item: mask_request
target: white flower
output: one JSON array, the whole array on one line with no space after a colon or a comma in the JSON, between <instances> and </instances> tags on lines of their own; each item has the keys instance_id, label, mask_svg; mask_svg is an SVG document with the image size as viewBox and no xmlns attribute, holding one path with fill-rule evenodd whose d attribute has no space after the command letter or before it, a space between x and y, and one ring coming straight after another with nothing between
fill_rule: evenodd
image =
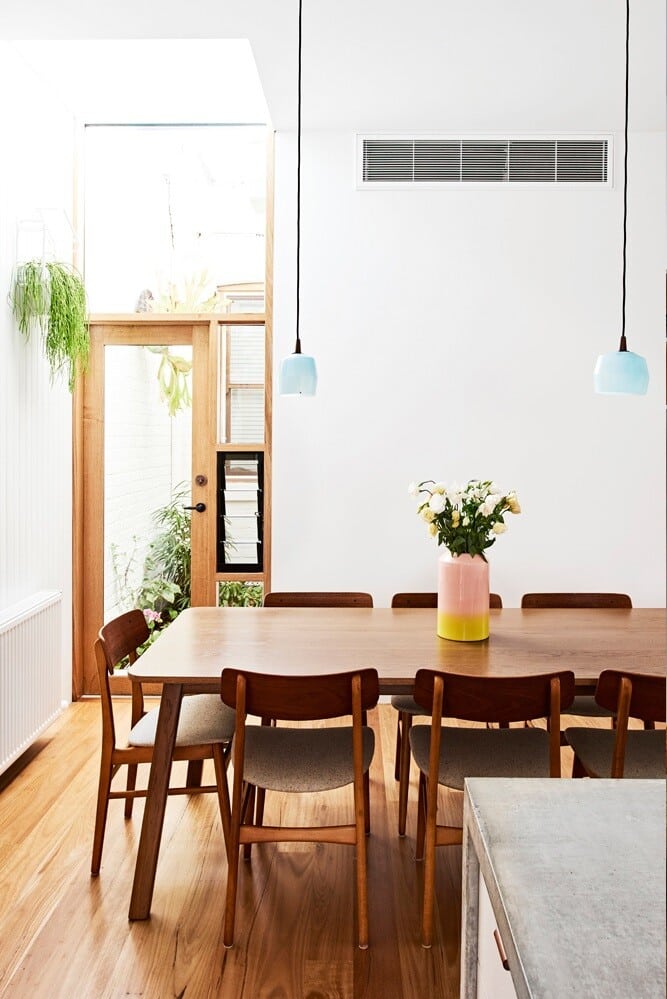
<instances>
[{"instance_id":1,"label":"white flower","mask_svg":"<svg viewBox=\"0 0 667 999\"><path fill-rule=\"evenodd\" d=\"M498 535L504 533L507 529L504 523L498 522L493 525L492 529L494 533Z\"/></svg>"},{"instance_id":2,"label":"white flower","mask_svg":"<svg viewBox=\"0 0 667 999\"><path fill-rule=\"evenodd\" d=\"M442 494L446 494L446 486L442 483L435 483L432 490L433 493Z\"/></svg>"},{"instance_id":3,"label":"white flower","mask_svg":"<svg viewBox=\"0 0 667 999\"><path fill-rule=\"evenodd\" d=\"M444 495L439 493L434 493L429 500L429 506L433 513L437 515L443 512L446 506L446 499Z\"/></svg>"},{"instance_id":4,"label":"white flower","mask_svg":"<svg viewBox=\"0 0 667 999\"><path fill-rule=\"evenodd\" d=\"M413 481L408 486L408 494L414 497L418 496L420 491L418 483Z\"/></svg>"},{"instance_id":5,"label":"white flower","mask_svg":"<svg viewBox=\"0 0 667 999\"><path fill-rule=\"evenodd\" d=\"M466 527L469 526L470 522L468 515L464 516L462 522L462 526Z\"/></svg>"}]
</instances>

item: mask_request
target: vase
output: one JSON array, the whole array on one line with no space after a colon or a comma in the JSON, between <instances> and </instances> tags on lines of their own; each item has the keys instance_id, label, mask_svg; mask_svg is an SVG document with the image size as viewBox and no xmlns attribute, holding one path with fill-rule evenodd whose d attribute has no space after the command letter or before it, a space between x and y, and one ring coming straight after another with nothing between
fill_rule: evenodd
<instances>
[{"instance_id":1,"label":"vase","mask_svg":"<svg viewBox=\"0 0 667 999\"><path fill-rule=\"evenodd\" d=\"M482 556L465 554L455 556L446 551L439 557L438 576L437 632L439 637L456 641L479 641L489 637L489 564Z\"/></svg>"}]
</instances>

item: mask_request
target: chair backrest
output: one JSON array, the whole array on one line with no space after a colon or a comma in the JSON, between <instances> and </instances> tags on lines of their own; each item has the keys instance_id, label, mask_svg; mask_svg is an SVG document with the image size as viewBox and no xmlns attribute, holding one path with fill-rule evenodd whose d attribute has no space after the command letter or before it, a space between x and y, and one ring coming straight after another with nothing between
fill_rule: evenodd
<instances>
[{"instance_id":1,"label":"chair backrest","mask_svg":"<svg viewBox=\"0 0 667 999\"><path fill-rule=\"evenodd\" d=\"M261 674L231 668L223 670L221 681L221 696L224 703L235 709L239 706L239 697L243 696L245 703L240 710L261 717L287 721L309 721L339 717L353 713L353 678L359 677L360 699L360 711L366 711L376 706L379 695L378 671L369 668L351 672L313 676L280 676Z\"/></svg>"},{"instance_id":2,"label":"chair backrest","mask_svg":"<svg viewBox=\"0 0 667 999\"><path fill-rule=\"evenodd\" d=\"M609 669L602 672L599 677L595 695L596 702L601 706L615 713L619 713L622 683L625 678L630 684L629 701L627 708L627 716L653 722L666 722L666 705L665 701L667 689L666 677L646 674L630 673Z\"/></svg>"},{"instance_id":3,"label":"chair backrest","mask_svg":"<svg viewBox=\"0 0 667 999\"><path fill-rule=\"evenodd\" d=\"M454 674L422 669L417 672L414 690L415 700L431 714L433 710L434 685L437 677L441 677L443 682L442 716L477 722L517 722L535 718L548 717L551 713L551 680L557 680L560 692L559 710L569 707L574 699L574 672L562 671L545 674L511 677L495 677Z\"/></svg>"},{"instance_id":4,"label":"chair backrest","mask_svg":"<svg viewBox=\"0 0 667 999\"><path fill-rule=\"evenodd\" d=\"M264 607L354 607L373 608L373 601L371 594L362 592L320 592L316 591L298 592L284 592L275 591L265 594L263 603Z\"/></svg>"},{"instance_id":5,"label":"chair backrest","mask_svg":"<svg viewBox=\"0 0 667 999\"><path fill-rule=\"evenodd\" d=\"M525 609L547 608L558 609L565 609L569 608L578 609L632 609L632 602L629 595L618 593L527 593L522 596L521 607Z\"/></svg>"},{"instance_id":6,"label":"chair backrest","mask_svg":"<svg viewBox=\"0 0 667 999\"><path fill-rule=\"evenodd\" d=\"M100 629L94 647L100 690L103 727L103 738L110 740L111 745L115 747L115 728L109 678L118 664L127 658L131 663L137 660L137 649L149 638L149 632L143 612L139 610L131 610L110 621ZM132 718L134 724L143 713L143 696L139 684L132 683Z\"/></svg>"},{"instance_id":7,"label":"chair backrest","mask_svg":"<svg viewBox=\"0 0 667 999\"><path fill-rule=\"evenodd\" d=\"M416 592L414 593L397 593L393 595L391 603L392 608L437 608L437 592ZM493 609L499 609L503 606L501 596L495 593L490 593L489 598L489 606Z\"/></svg>"}]
</instances>

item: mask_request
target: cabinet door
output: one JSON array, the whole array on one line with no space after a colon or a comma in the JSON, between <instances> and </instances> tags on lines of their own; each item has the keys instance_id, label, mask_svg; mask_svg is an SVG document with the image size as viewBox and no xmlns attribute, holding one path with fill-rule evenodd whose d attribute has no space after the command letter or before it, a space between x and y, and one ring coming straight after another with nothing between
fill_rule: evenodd
<instances>
[{"instance_id":1,"label":"cabinet door","mask_svg":"<svg viewBox=\"0 0 667 999\"><path fill-rule=\"evenodd\" d=\"M484 880L480 870L479 879L479 898L477 991L478 999L517 999L510 972L504 968L494 934L497 929L495 918Z\"/></svg>"}]
</instances>

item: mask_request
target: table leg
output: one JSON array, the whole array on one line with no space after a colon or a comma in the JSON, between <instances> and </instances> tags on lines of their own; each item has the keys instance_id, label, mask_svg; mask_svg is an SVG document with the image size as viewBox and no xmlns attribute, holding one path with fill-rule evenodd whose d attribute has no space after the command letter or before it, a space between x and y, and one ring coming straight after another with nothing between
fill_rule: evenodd
<instances>
[{"instance_id":1,"label":"table leg","mask_svg":"<svg viewBox=\"0 0 667 999\"><path fill-rule=\"evenodd\" d=\"M183 692L183 684L165 683L161 699L146 801L138 850L129 913L129 920L140 920L149 918L170 777L172 759Z\"/></svg>"},{"instance_id":2,"label":"table leg","mask_svg":"<svg viewBox=\"0 0 667 999\"><path fill-rule=\"evenodd\" d=\"M462 899L461 971L461 982L460 993L461 999L477 999L478 924L479 910L479 861L469 834L467 821L464 817ZM466 808L468 803L466 794Z\"/></svg>"}]
</instances>

